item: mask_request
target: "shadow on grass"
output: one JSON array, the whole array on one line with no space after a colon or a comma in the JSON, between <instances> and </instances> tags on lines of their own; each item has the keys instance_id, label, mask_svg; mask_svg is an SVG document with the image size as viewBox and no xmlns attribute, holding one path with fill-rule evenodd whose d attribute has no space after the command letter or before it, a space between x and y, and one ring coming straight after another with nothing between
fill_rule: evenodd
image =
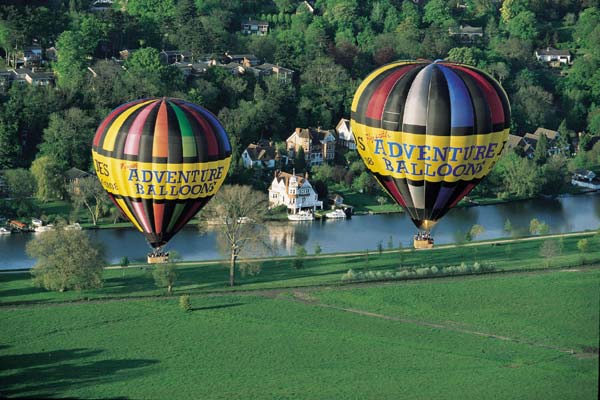
<instances>
[{"instance_id":1,"label":"shadow on grass","mask_svg":"<svg viewBox=\"0 0 600 400\"><path fill-rule=\"evenodd\" d=\"M66 391L74 388L118 381L125 381L149 373L145 368L157 364L159 360L141 359L119 359L97 360L102 357L103 349L72 349L23 354L0 356L2 386L0 388L0 398L9 397L34 397L38 398L59 397Z\"/></svg>"},{"instance_id":2,"label":"shadow on grass","mask_svg":"<svg viewBox=\"0 0 600 400\"><path fill-rule=\"evenodd\" d=\"M221 309L245 305L247 303L233 303L229 304L225 304L212 306L200 307L195 307L190 309L190 311L201 311L217 309Z\"/></svg>"}]
</instances>

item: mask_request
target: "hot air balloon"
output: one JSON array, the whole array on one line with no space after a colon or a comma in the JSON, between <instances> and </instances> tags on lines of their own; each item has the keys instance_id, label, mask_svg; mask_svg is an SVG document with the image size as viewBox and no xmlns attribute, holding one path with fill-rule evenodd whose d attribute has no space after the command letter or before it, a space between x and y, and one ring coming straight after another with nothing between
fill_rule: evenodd
<instances>
[{"instance_id":1,"label":"hot air balloon","mask_svg":"<svg viewBox=\"0 0 600 400\"><path fill-rule=\"evenodd\" d=\"M138 100L121 105L110 113L97 129L93 142L92 155L98 178L114 203L144 236L153 248L160 249L211 199L221 186L228 172L231 156L231 146L226 132L215 116L204 108L180 99L163 98Z\"/></svg>"},{"instance_id":2,"label":"hot air balloon","mask_svg":"<svg viewBox=\"0 0 600 400\"><path fill-rule=\"evenodd\" d=\"M510 108L506 94L497 81L482 71L472 67L438 60L434 62L424 61L400 61L381 67L370 74L358 88L353 100L351 125L359 153L371 173L393 199L406 210L417 228L425 230L421 237L430 238L429 230L489 173L503 150L509 134Z\"/></svg>"}]
</instances>

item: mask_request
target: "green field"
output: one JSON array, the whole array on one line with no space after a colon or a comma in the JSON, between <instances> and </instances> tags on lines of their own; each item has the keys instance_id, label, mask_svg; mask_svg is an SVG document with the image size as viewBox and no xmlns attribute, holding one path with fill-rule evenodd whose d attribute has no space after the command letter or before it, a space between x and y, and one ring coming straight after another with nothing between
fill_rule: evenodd
<instances>
[{"instance_id":1,"label":"green field","mask_svg":"<svg viewBox=\"0 0 600 400\"><path fill-rule=\"evenodd\" d=\"M1 308L0 396L97 398L284 399L429 399L433 398L480 399L595 399L598 388L598 330L600 269L589 268L578 271L543 271L532 273L445 278L378 284L369 287L315 288L192 297L193 311L186 313L177 307L177 299L151 299Z\"/></svg>"},{"instance_id":2,"label":"green field","mask_svg":"<svg viewBox=\"0 0 600 400\"><path fill-rule=\"evenodd\" d=\"M494 264L497 272L531 270L548 268L548 264L539 254L540 245L545 239L521 240L508 244L497 245L483 244L476 246L442 247L428 251L385 251L380 255L371 249L367 260L365 251L351 256L347 254L310 257L305 260L305 268L298 270L292 268L291 257L260 262L262 271L257 276L242 276L238 273L236 290L253 290L321 285L342 285L341 276L350 269L375 271L435 265L439 267L477 262ZM32 287L29 273L9 274L0 273L0 304L13 303L54 302L59 301L109 297L160 296L165 294L165 290L156 288L151 274L146 267L133 267L105 271L105 280L103 289L61 293L51 292ZM228 273L225 265L190 262L178 266L179 276L174 289L175 294L194 294L227 290ZM581 236L565 237L562 255L553 257L550 263L551 268L574 266L584 263L588 264L600 262L600 245L595 244L599 239L591 233ZM591 240L590 251L582 256L575 245L584 236Z\"/></svg>"}]
</instances>

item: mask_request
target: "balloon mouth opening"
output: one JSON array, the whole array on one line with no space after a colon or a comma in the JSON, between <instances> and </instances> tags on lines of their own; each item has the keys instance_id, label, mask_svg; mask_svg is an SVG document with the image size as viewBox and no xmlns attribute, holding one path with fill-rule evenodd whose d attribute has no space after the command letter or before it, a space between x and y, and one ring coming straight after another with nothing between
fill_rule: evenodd
<instances>
[{"instance_id":1,"label":"balloon mouth opening","mask_svg":"<svg viewBox=\"0 0 600 400\"><path fill-rule=\"evenodd\" d=\"M423 229L428 232L437 224L437 221L429 220L423 220L419 227L421 229Z\"/></svg>"}]
</instances>

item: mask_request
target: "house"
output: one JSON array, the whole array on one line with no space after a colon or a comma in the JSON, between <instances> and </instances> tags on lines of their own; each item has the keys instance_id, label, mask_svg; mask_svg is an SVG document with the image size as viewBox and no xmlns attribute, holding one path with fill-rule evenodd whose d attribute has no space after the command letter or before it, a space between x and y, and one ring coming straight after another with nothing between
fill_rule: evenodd
<instances>
[{"instance_id":1,"label":"house","mask_svg":"<svg viewBox=\"0 0 600 400\"><path fill-rule=\"evenodd\" d=\"M458 39L462 43L471 43L475 42L483 37L483 27L475 27L468 25L460 25L460 27L449 27L449 35Z\"/></svg>"},{"instance_id":2,"label":"house","mask_svg":"<svg viewBox=\"0 0 600 400\"><path fill-rule=\"evenodd\" d=\"M329 197L330 202L335 206L340 206L344 204L344 199L341 195L337 193Z\"/></svg>"},{"instance_id":3,"label":"house","mask_svg":"<svg viewBox=\"0 0 600 400\"><path fill-rule=\"evenodd\" d=\"M23 59L24 63L23 66L27 67L40 66L42 62L42 50L41 46L37 45L32 45L24 48L23 53Z\"/></svg>"},{"instance_id":4,"label":"house","mask_svg":"<svg viewBox=\"0 0 600 400\"><path fill-rule=\"evenodd\" d=\"M307 1L305 0L301 2L296 11L297 13L305 11L311 14L314 14L315 12L314 6L310 3Z\"/></svg>"},{"instance_id":5,"label":"house","mask_svg":"<svg viewBox=\"0 0 600 400\"><path fill-rule=\"evenodd\" d=\"M121 60L125 61L129 59L132 55L134 53L139 49L124 49L119 51L119 56Z\"/></svg>"},{"instance_id":6,"label":"house","mask_svg":"<svg viewBox=\"0 0 600 400\"><path fill-rule=\"evenodd\" d=\"M66 171L64 174L67 184L73 184L75 192L78 193L78 189L79 190L77 186L80 180L93 176L89 173L74 167Z\"/></svg>"},{"instance_id":7,"label":"house","mask_svg":"<svg viewBox=\"0 0 600 400\"><path fill-rule=\"evenodd\" d=\"M236 76L238 75L242 75L246 72L243 66L235 62L229 62L231 63L216 65L229 71L232 75Z\"/></svg>"},{"instance_id":8,"label":"house","mask_svg":"<svg viewBox=\"0 0 600 400\"><path fill-rule=\"evenodd\" d=\"M562 63L562 65L571 65L571 53L567 50L559 50L551 47L547 47L544 49L539 49L534 52L534 54L537 60L542 62L549 63L550 66L555 67L560 67Z\"/></svg>"},{"instance_id":9,"label":"house","mask_svg":"<svg viewBox=\"0 0 600 400\"><path fill-rule=\"evenodd\" d=\"M41 72L33 70L29 71L25 74L25 79L28 84L35 86L46 86L54 84L54 72Z\"/></svg>"},{"instance_id":10,"label":"house","mask_svg":"<svg viewBox=\"0 0 600 400\"><path fill-rule=\"evenodd\" d=\"M262 36L267 35L269 27L269 23L265 21L253 20L249 18L248 20L241 23L241 30L243 34L250 35L255 35Z\"/></svg>"},{"instance_id":11,"label":"house","mask_svg":"<svg viewBox=\"0 0 600 400\"><path fill-rule=\"evenodd\" d=\"M295 172L291 174L279 171L275 171L274 178L269 188L269 209L280 205L284 205L295 213L303 209L312 209L313 211L317 208L323 209L323 202L318 200L318 196L308 179L308 173L304 176L295 174Z\"/></svg>"},{"instance_id":12,"label":"house","mask_svg":"<svg viewBox=\"0 0 600 400\"><path fill-rule=\"evenodd\" d=\"M162 50L159 55L161 62L168 65L173 64L177 62L191 62L192 60L191 54L189 51L175 50L170 51Z\"/></svg>"},{"instance_id":13,"label":"house","mask_svg":"<svg viewBox=\"0 0 600 400\"><path fill-rule=\"evenodd\" d=\"M582 169L578 169L574 171L571 180L572 185L595 190L600 190L600 180L597 178L595 173L591 171Z\"/></svg>"},{"instance_id":14,"label":"house","mask_svg":"<svg viewBox=\"0 0 600 400\"><path fill-rule=\"evenodd\" d=\"M12 83L20 84L23 85L27 84L26 74L31 71L25 68L17 68L11 70L12 74Z\"/></svg>"},{"instance_id":15,"label":"house","mask_svg":"<svg viewBox=\"0 0 600 400\"><path fill-rule=\"evenodd\" d=\"M242 161L245 168L254 168L254 167L271 169L275 168L276 162L280 159L279 155L272 142L262 140L255 144L251 144L242 152Z\"/></svg>"},{"instance_id":16,"label":"house","mask_svg":"<svg viewBox=\"0 0 600 400\"><path fill-rule=\"evenodd\" d=\"M546 136L548 147L547 152L549 156L566 152L568 153L569 149L568 146L565 148L560 147L558 140L560 136L560 132L544 128L539 127L533 134L527 132L523 138L523 140L533 148L535 149L537 143L542 135Z\"/></svg>"},{"instance_id":17,"label":"house","mask_svg":"<svg viewBox=\"0 0 600 400\"><path fill-rule=\"evenodd\" d=\"M351 129L350 121L347 119L341 118L335 129L338 135L339 146L347 148L351 150L356 150L356 145L354 136Z\"/></svg>"},{"instance_id":18,"label":"house","mask_svg":"<svg viewBox=\"0 0 600 400\"><path fill-rule=\"evenodd\" d=\"M91 3L90 7L90 11L94 12L110 10L113 4L113 0L96 0Z\"/></svg>"},{"instance_id":19,"label":"house","mask_svg":"<svg viewBox=\"0 0 600 400\"><path fill-rule=\"evenodd\" d=\"M53 46L46 49L45 50L45 55L47 60L50 61L54 62L58 60L57 49Z\"/></svg>"},{"instance_id":20,"label":"house","mask_svg":"<svg viewBox=\"0 0 600 400\"><path fill-rule=\"evenodd\" d=\"M335 156L336 139L334 134L334 130L324 130L319 127L317 128L297 128L286 141L286 147L288 150L288 156L291 158L295 157L301 146L304 151L306 161L312 165L318 165L328 161L332 161Z\"/></svg>"},{"instance_id":21,"label":"house","mask_svg":"<svg viewBox=\"0 0 600 400\"><path fill-rule=\"evenodd\" d=\"M262 60L252 54L229 54L227 51L224 56L223 62L224 64L234 62L242 65L242 66L247 68L261 64Z\"/></svg>"},{"instance_id":22,"label":"house","mask_svg":"<svg viewBox=\"0 0 600 400\"><path fill-rule=\"evenodd\" d=\"M275 75L280 80L286 82L291 82L293 75L295 71L287 68L281 67L280 66L268 63L265 63L260 65L247 67L246 70L254 74L256 78L261 78L267 76Z\"/></svg>"},{"instance_id":23,"label":"house","mask_svg":"<svg viewBox=\"0 0 600 400\"><path fill-rule=\"evenodd\" d=\"M13 72L10 70L0 70L0 93L6 93L11 84L12 80Z\"/></svg>"}]
</instances>

